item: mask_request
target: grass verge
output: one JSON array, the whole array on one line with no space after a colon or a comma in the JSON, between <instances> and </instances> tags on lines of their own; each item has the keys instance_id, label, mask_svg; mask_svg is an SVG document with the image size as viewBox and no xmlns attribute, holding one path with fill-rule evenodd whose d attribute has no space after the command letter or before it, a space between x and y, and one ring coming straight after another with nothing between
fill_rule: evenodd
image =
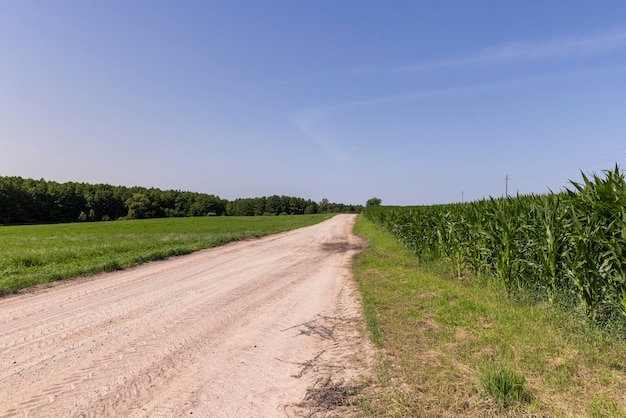
<instances>
[{"instance_id":1,"label":"grass verge","mask_svg":"<svg viewBox=\"0 0 626 418\"><path fill-rule=\"evenodd\" d=\"M268 216L252 217L217 217L171 218L125 221L0 227L0 295L12 293L31 286L68 278L127 268L149 261L162 259L224 244L231 241L272 234L318 223L333 215L318 215Z\"/></svg>"},{"instance_id":2,"label":"grass verge","mask_svg":"<svg viewBox=\"0 0 626 418\"><path fill-rule=\"evenodd\" d=\"M391 236L360 216L354 230L369 242L367 249L355 258L355 275L363 301L365 316L372 339L378 348L377 382L358 401L362 415L403 417L464 416L626 417L626 341L588 324L579 312L569 312L563 308L510 297L488 279L456 279L452 269L441 263L420 265L415 257Z\"/></svg>"}]
</instances>

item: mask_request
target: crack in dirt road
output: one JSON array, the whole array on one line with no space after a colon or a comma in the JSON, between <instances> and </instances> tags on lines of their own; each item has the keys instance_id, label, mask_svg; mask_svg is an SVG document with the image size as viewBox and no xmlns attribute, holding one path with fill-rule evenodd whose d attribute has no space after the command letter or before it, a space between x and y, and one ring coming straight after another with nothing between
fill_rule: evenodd
<instances>
[{"instance_id":1,"label":"crack in dirt road","mask_svg":"<svg viewBox=\"0 0 626 418\"><path fill-rule=\"evenodd\" d=\"M101 416L171 416L250 417L307 415L298 405L320 379L351 379L368 375L371 364L371 348L361 329L360 309L351 275L351 258L361 247L361 241L351 233L355 215L340 215L317 225L256 240L240 242L164 261L147 264L131 270L100 275L0 300L0 417Z\"/></svg>"}]
</instances>

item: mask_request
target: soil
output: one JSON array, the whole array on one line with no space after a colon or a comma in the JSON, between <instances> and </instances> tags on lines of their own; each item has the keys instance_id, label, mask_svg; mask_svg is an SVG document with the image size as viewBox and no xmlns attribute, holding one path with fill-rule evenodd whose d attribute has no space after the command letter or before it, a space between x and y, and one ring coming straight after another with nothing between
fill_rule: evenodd
<instances>
[{"instance_id":1,"label":"soil","mask_svg":"<svg viewBox=\"0 0 626 418\"><path fill-rule=\"evenodd\" d=\"M355 215L340 215L320 224L255 240L244 241L123 271L84 278L0 300L0 417L102 416L153 417L192 416L211 417L337 416L345 402L334 397L345 388L360 388L371 372L372 348L364 334L361 310L351 274L351 257L362 248L362 242L351 233Z\"/></svg>"}]
</instances>

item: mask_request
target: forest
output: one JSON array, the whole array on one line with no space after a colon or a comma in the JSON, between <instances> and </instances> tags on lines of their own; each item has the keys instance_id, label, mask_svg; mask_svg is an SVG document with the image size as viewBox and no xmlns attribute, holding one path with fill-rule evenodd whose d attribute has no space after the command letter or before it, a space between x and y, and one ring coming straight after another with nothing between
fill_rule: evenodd
<instances>
[{"instance_id":1,"label":"forest","mask_svg":"<svg viewBox=\"0 0 626 418\"><path fill-rule=\"evenodd\" d=\"M82 221L100 221L170 217L209 216L248 216L332 213L358 213L363 209L362 205L350 205L339 203L332 203L325 199L318 203L308 199L277 195L229 200L223 199L216 195L176 190L163 190L156 188L131 187L71 182L60 183L53 181L26 179L14 176L0 176L0 225L77 222Z\"/></svg>"}]
</instances>

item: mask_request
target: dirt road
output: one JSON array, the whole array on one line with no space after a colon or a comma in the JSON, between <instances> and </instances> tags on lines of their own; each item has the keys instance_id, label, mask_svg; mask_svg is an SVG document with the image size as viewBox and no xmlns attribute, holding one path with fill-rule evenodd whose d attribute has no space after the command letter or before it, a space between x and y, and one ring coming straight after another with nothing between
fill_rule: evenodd
<instances>
[{"instance_id":1,"label":"dirt road","mask_svg":"<svg viewBox=\"0 0 626 418\"><path fill-rule=\"evenodd\" d=\"M313 386L323 378L346 379L366 374L371 356L368 343L358 331L359 310L350 274L351 257L360 247L360 242L351 232L355 216L341 215L317 225L256 240L240 242L120 272L106 274L0 300L0 417L121 416L141 417L148 416L252 417L297 416L307 411L297 406Z\"/></svg>"}]
</instances>

